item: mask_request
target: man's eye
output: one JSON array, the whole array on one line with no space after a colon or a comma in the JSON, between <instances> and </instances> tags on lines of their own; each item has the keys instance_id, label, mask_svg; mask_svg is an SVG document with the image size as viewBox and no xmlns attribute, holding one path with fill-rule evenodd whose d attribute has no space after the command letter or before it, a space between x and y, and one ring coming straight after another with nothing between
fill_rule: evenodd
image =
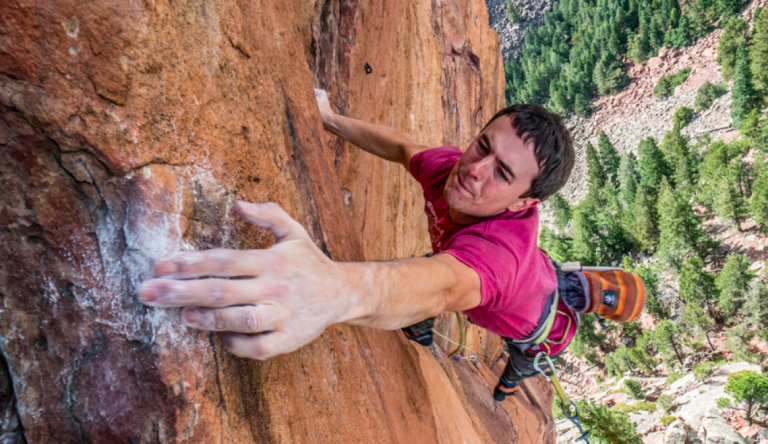
<instances>
[{"instance_id":1,"label":"man's eye","mask_svg":"<svg viewBox=\"0 0 768 444\"><path fill-rule=\"evenodd\" d=\"M497 173L499 176L503 181L507 181L507 179L506 175L504 171L500 166L498 169L497 167Z\"/></svg>"},{"instance_id":2,"label":"man's eye","mask_svg":"<svg viewBox=\"0 0 768 444\"><path fill-rule=\"evenodd\" d=\"M483 153L488 153L488 150L483 144L479 143L478 146L479 150Z\"/></svg>"}]
</instances>

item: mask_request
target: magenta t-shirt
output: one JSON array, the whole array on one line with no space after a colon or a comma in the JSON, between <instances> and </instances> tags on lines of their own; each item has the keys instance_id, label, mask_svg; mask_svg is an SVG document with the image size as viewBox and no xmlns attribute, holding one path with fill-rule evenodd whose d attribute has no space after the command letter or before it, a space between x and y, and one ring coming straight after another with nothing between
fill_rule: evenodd
<instances>
[{"instance_id":1,"label":"magenta t-shirt","mask_svg":"<svg viewBox=\"0 0 768 444\"><path fill-rule=\"evenodd\" d=\"M461 156L463 151L455 147L438 147L417 153L411 160L411 173L423 188L430 235L434 253L448 253L476 271L480 277L482 298L480 305L464 312L472 322L497 334L514 339L524 339L535 329L542 313L547 296L557 287L556 274L549 258L537 247L538 225L538 212L535 206L519 212L505 212L478 223L467 226L456 224L448 217L448 207L443 195L444 187L452 169ZM550 338L572 337L576 330L575 315L561 302L557 309L563 313L556 318ZM551 346L550 353L555 354L563 347Z\"/></svg>"}]
</instances>

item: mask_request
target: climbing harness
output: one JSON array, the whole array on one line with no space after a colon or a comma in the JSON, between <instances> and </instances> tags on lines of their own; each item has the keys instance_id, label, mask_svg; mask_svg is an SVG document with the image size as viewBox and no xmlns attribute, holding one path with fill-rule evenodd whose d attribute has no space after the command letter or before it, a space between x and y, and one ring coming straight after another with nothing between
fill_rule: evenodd
<instances>
[{"instance_id":1,"label":"climbing harness","mask_svg":"<svg viewBox=\"0 0 768 444\"><path fill-rule=\"evenodd\" d=\"M616 267L585 267L576 262L559 263L552 261L557 277L558 287L547 297L538 322L532 333L523 339L503 338L507 345L509 356L506 366L493 393L494 400L502 401L516 392L520 381L541 374L551 383L560 401L564 416L576 425L581 435L577 440L589 443L589 431L583 431L577 405L569 399L558 379L553 361L563 353L574 336L570 334L579 326L581 313L595 313L603 326L606 319L616 322L628 322L638 317L645 305L646 297L644 284L638 276ZM434 317L402 329L408 339L425 346L431 345L435 334L458 347L447 356L459 360L476 360L479 354L465 345L464 325L460 313L456 312L460 334L460 342L454 342L434 329ZM550 337L558 315L562 317L565 326L559 339ZM465 357L460 354L462 349L468 349L473 354Z\"/></svg>"}]
</instances>

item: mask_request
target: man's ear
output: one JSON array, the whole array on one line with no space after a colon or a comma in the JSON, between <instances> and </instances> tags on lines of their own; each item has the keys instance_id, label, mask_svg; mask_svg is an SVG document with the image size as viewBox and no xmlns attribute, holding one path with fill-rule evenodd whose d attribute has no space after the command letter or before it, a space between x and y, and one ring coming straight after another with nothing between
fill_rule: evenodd
<instances>
[{"instance_id":1,"label":"man's ear","mask_svg":"<svg viewBox=\"0 0 768 444\"><path fill-rule=\"evenodd\" d=\"M524 198L514 204L509 206L508 209L511 212L515 212L522 211L535 206L539 204L541 199L535 198Z\"/></svg>"}]
</instances>

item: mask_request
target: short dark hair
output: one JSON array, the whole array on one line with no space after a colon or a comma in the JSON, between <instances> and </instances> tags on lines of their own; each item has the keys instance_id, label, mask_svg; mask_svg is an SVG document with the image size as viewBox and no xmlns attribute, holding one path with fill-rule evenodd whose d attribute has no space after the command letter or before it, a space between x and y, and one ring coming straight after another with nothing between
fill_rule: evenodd
<instances>
[{"instance_id":1,"label":"short dark hair","mask_svg":"<svg viewBox=\"0 0 768 444\"><path fill-rule=\"evenodd\" d=\"M540 106L524 104L516 104L502 109L491 118L483 129L496 119L502 116L511 116L512 127L525 144L532 140L534 144L534 153L540 170L538 175L534 178L530 189L519 197L524 198L537 198L543 201L563 187L569 178L575 160L575 156L572 139L568 130L559 116Z\"/></svg>"}]
</instances>

